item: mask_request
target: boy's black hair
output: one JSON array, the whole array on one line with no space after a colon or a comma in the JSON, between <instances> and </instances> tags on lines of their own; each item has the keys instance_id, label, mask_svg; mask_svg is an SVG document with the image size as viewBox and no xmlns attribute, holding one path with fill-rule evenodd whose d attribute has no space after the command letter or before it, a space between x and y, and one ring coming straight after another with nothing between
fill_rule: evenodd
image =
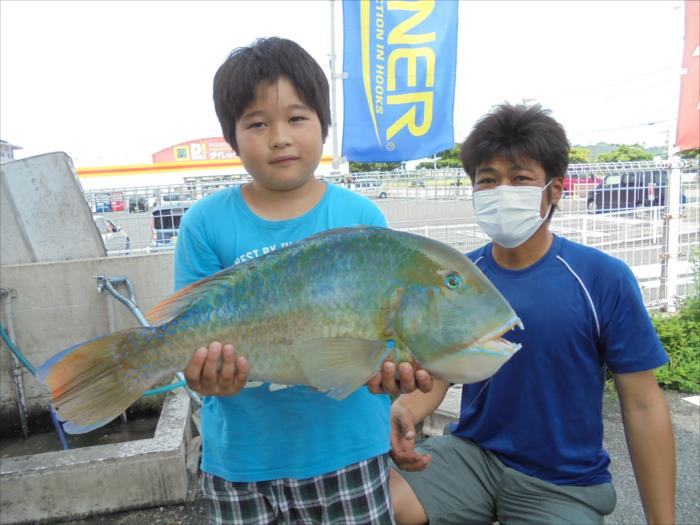
<instances>
[{"instance_id":1,"label":"boy's black hair","mask_svg":"<svg viewBox=\"0 0 700 525\"><path fill-rule=\"evenodd\" d=\"M462 145L460 152L460 159L465 170L474 184L476 171L480 165L497 155L501 155L512 161L520 159L530 159L539 163L544 169L547 183L555 177L565 177L568 165L570 147L564 128L550 116L550 112L542 108L539 104L531 106L503 104L497 106L488 114L480 119Z\"/></svg>"},{"instance_id":2,"label":"boy's black hair","mask_svg":"<svg viewBox=\"0 0 700 525\"><path fill-rule=\"evenodd\" d=\"M281 77L288 78L296 90L298 96L317 113L322 129L322 140L326 139L330 122L329 86L325 74L319 65L307 51L291 40L275 37L257 39L252 45L234 49L215 74L213 94L215 109L226 141L236 150L237 146L235 134L236 123L245 109L255 98L258 86L267 83L273 83Z\"/></svg>"}]
</instances>

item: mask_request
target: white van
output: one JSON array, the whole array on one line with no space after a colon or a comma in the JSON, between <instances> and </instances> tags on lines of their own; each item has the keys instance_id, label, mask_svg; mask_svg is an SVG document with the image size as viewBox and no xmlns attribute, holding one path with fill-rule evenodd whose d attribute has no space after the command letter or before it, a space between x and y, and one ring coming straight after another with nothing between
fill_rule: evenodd
<instances>
[{"instance_id":1,"label":"white van","mask_svg":"<svg viewBox=\"0 0 700 525\"><path fill-rule=\"evenodd\" d=\"M371 198L385 199L388 195L382 183L376 179L362 179L357 181L350 183L349 188L351 190Z\"/></svg>"}]
</instances>

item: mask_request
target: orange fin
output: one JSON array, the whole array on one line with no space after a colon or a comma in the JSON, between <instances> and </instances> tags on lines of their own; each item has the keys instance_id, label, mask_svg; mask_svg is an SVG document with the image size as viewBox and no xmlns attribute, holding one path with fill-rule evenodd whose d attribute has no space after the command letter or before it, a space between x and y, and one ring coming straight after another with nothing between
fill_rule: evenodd
<instances>
[{"instance_id":1,"label":"orange fin","mask_svg":"<svg viewBox=\"0 0 700 525\"><path fill-rule=\"evenodd\" d=\"M142 371L135 368L136 364L128 363L124 360L124 350L142 335L148 335L154 328L135 328L88 341L58 353L41 366L37 372L37 378L49 388L53 405L60 420L65 422L63 426L65 431L73 434L84 433L108 423L119 415L139 398L152 382Z\"/></svg>"},{"instance_id":2,"label":"orange fin","mask_svg":"<svg viewBox=\"0 0 700 525\"><path fill-rule=\"evenodd\" d=\"M165 299L155 306L145 314L146 321L152 326L157 326L170 321L176 317L188 306L193 302L190 297L192 291L198 286L204 283L208 279L204 279L188 286L182 289Z\"/></svg>"},{"instance_id":3,"label":"orange fin","mask_svg":"<svg viewBox=\"0 0 700 525\"><path fill-rule=\"evenodd\" d=\"M239 272L242 269L240 265L221 270L209 277L200 280L183 288L165 299L150 310L145 314L145 318L150 325L155 326L161 325L170 321L186 310L201 297L207 294L210 290L218 287L222 281L228 280L232 274Z\"/></svg>"}]
</instances>

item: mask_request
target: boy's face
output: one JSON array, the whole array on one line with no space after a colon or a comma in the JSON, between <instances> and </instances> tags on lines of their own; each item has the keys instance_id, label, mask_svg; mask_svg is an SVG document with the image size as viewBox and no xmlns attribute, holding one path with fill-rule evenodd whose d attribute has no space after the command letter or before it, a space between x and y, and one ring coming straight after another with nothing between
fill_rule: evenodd
<instances>
[{"instance_id":1,"label":"boy's face","mask_svg":"<svg viewBox=\"0 0 700 525\"><path fill-rule=\"evenodd\" d=\"M246 169L257 183L268 189L282 191L296 189L312 179L320 160L323 144L320 120L315 111L304 103L297 94L292 83L285 77L280 77L277 81L270 84L262 84L258 86L255 99L243 112L236 124L235 133L237 145L237 153Z\"/></svg>"},{"instance_id":2,"label":"boy's face","mask_svg":"<svg viewBox=\"0 0 700 525\"><path fill-rule=\"evenodd\" d=\"M522 186L534 186L542 188L547 184L545 171L539 162L529 159L521 159L517 161L512 161L503 156L497 155L478 166L474 182L474 192L489 189L493 189L501 185ZM562 193L562 178L554 177L548 191L542 192L540 207L540 214L543 218L548 210L550 205L555 206L560 200Z\"/></svg>"}]
</instances>

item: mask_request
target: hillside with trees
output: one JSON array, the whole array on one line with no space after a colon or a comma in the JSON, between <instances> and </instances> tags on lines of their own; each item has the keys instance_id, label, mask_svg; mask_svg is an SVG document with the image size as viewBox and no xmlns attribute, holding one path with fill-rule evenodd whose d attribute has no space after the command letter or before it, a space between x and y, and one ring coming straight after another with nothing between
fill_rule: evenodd
<instances>
[{"instance_id":1,"label":"hillside with trees","mask_svg":"<svg viewBox=\"0 0 700 525\"><path fill-rule=\"evenodd\" d=\"M656 157L666 158L666 149L660 146L647 148L639 144L626 145L600 142L594 145L573 145L570 152L570 164L648 160L652 160ZM456 143L452 149L441 151L432 159L425 160L416 165L416 169L453 168L461 168L461 162L459 158L460 144ZM356 173L377 171L378 172L388 172L404 169L405 163L400 162L380 162L376 163L362 162L350 162L350 173ZM698 158L700 150L696 149L681 153L682 158Z\"/></svg>"}]
</instances>

